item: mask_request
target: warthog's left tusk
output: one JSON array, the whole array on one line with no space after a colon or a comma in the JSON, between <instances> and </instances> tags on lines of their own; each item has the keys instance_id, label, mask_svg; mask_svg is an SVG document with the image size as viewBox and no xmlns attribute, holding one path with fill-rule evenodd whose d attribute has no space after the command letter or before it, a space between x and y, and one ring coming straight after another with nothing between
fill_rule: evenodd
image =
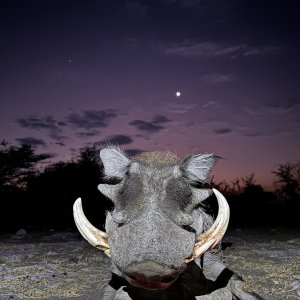
<instances>
[{"instance_id":1,"label":"warthog's left tusk","mask_svg":"<svg viewBox=\"0 0 300 300\"><path fill-rule=\"evenodd\" d=\"M217 199L219 208L218 215L216 219L211 228L199 236L197 237L191 257L187 258L186 261L187 263L195 259L210 249L214 248L222 239L227 229L229 221L230 214L230 210L227 202L224 196L216 189L212 189Z\"/></svg>"},{"instance_id":2,"label":"warthog's left tusk","mask_svg":"<svg viewBox=\"0 0 300 300\"><path fill-rule=\"evenodd\" d=\"M110 247L108 241L108 237L106 233L101 231L93 226L88 220L84 214L82 207L82 205L81 198L78 198L75 202L73 206L73 214L76 226L83 237L93 246L99 249L104 251L106 255L110 256Z\"/></svg>"}]
</instances>

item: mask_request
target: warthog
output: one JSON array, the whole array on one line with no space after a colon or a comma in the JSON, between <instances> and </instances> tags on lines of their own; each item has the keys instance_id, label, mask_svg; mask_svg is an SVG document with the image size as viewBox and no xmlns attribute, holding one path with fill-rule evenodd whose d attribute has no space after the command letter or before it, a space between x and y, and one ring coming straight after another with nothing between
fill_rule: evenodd
<instances>
[{"instance_id":1,"label":"warthog","mask_svg":"<svg viewBox=\"0 0 300 300\"><path fill-rule=\"evenodd\" d=\"M118 179L117 184L101 184L97 187L105 196L112 200L115 209L107 213L105 228L106 233L95 228L86 218L83 212L80 198L74 203L74 216L75 222L82 236L91 244L97 248L103 250L112 259L112 278L101 299L161 299L259 299L258 295L247 293L242 289L243 283L241 278L226 268L220 258L220 242L227 228L229 219L229 208L226 200L222 194L214 189L201 188L208 178L211 171L219 158L213 154L205 154L193 155L181 161L178 157L168 152L146 152L130 159L118 147L108 147L99 151L103 163L105 175L110 178ZM201 203L214 193L219 205L218 215L215 221L205 211Z\"/></svg>"}]
</instances>

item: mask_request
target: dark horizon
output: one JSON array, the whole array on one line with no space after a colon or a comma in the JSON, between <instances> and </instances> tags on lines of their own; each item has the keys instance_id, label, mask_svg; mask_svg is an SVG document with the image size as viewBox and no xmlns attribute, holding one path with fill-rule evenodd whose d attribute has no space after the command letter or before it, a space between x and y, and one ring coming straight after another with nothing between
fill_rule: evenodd
<instances>
[{"instance_id":1,"label":"dark horizon","mask_svg":"<svg viewBox=\"0 0 300 300\"><path fill-rule=\"evenodd\" d=\"M2 140L0 148L2 150L12 147L19 150L22 146L29 147L35 154L45 156L45 159L40 160L35 164L34 168L38 174L43 174L48 169L60 164L68 164L77 163L80 158L82 153L86 151L93 153L94 156L100 171L102 170L102 163L99 154L100 150L108 146L114 146L119 147L123 150L127 157L131 159L144 151L137 149L125 149L122 145L110 143L97 144L90 144L77 149L72 149L70 157L66 159L57 158L56 154L48 152L41 151L29 143L23 143L19 145L8 142L10 141ZM212 183L216 185L224 185L230 189L234 189L238 182L242 184L251 179L251 183L262 187L265 191L276 192L276 190L280 185L280 180L276 173L279 173L280 168L290 166L296 168L300 161L290 161L285 163L280 163L271 170L269 172L271 181L266 185L259 181L259 174L254 172L238 177L238 176L231 178L222 178L216 174L217 171L213 170L209 178L208 183ZM224 160L225 162L227 158L220 157L215 167L216 170L219 164L220 166Z\"/></svg>"},{"instance_id":2,"label":"dark horizon","mask_svg":"<svg viewBox=\"0 0 300 300\"><path fill-rule=\"evenodd\" d=\"M120 183L120 178L114 177L108 178L104 176L104 169L93 149L82 149L76 160L58 163L50 165L41 172L37 170L37 165L47 157L38 154L28 146L15 147L6 145L0 148L1 175L0 180L0 193L1 205L3 214L0 220L0 232L10 232L22 228L31 231L47 230L52 229L58 230L75 229L72 206L77 198L82 198L84 209L91 220L103 228L106 213L112 209L114 205L112 201L99 192L97 188L100 183L113 184ZM237 181L231 185L227 183L208 179L206 184L202 182L193 183L193 188L215 188L225 195L230 207L231 215L230 228L237 228L245 227L250 228L276 228L299 227L297 215L299 211L300 201L300 194L299 190L300 182L300 163L293 165L282 165L277 171L278 186L274 187L274 192L266 191L255 179L253 175ZM216 197L212 196L200 203L202 207L215 217L218 211Z\"/></svg>"}]
</instances>

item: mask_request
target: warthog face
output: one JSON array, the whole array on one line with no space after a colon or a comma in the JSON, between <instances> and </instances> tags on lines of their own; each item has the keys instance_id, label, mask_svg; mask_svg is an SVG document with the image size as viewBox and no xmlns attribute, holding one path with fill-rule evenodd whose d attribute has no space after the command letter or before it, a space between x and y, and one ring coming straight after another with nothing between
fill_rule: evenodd
<instances>
[{"instance_id":1,"label":"warthog face","mask_svg":"<svg viewBox=\"0 0 300 300\"><path fill-rule=\"evenodd\" d=\"M187 263L214 246L220 241L227 227L229 215L229 211L225 198L218 192L214 190L219 203L219 214L216 221L210 229L203 234L205 223L199 209L199 204L213 193L211 189L195 189L192 184L206 181L218 158L214 155L210 154L195 155L181 162L176 156L169 153L156 152L144 153L131 160L125 156L123 152L116 148L108 148L101 150L100 155L103 162L106 176L118 178L121 182L115 185L100 184L98 189L114 202L114 210L106 215L106 234L100 231L91 225L83 215L79 199L74 205L74 217L78 228L85 238L93 245L103 250L108 254L125 279L135 286L150 289L160 289L169 287L187 267Z\"/></svg>"}]
</instances>

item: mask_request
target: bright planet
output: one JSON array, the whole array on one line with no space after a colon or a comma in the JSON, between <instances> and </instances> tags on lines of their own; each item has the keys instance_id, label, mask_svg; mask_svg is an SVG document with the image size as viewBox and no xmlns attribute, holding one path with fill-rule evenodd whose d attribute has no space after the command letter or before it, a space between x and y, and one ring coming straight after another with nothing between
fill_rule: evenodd
<instances>
[{"instance_id":1,"label":"bright planet","mask_svg":"<svg viewBox=\"0 0 300 300\"><path fill-rule=\"evenodd\" d=\"M181 96L181 92L179 91L177 91L176 94L177 97L180 97Z\"/></svg>"}]
</instances>

